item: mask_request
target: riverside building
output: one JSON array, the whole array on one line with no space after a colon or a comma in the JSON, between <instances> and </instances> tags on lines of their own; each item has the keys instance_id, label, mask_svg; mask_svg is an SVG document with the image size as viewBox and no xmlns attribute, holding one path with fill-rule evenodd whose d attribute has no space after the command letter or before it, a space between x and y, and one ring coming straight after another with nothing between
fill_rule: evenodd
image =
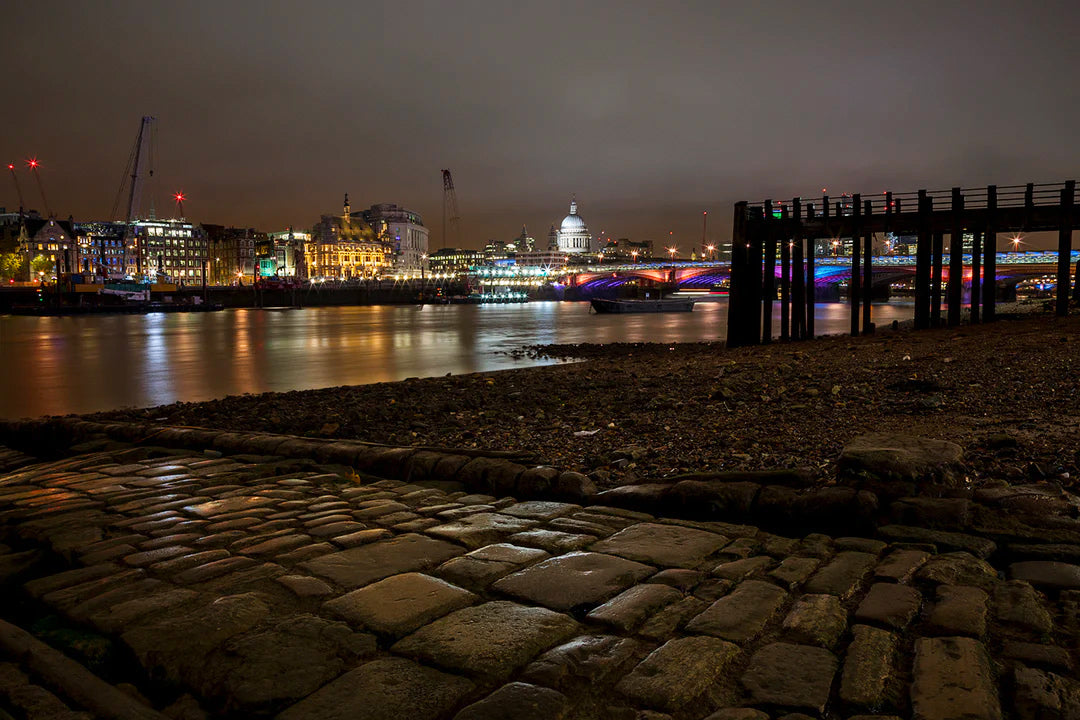
<instances>
[{"instance_id":1,"label":"riverside building","mask_svg":"<svg viewBox=\"0 0 1080 720\"><path fill-rule=\"evenodd\" d=\"M394 245L378 233L363 217L364 213L352 213L346 193L342 216L322 215L320 222L313 227L310 238L303 251L308 275L311 279L319 278L344 280L374 278L394 271ZM420 275L421 259L417 254L416 275Z\"/></svg>"},{"instance_id":2,"label":"riverside building","mask_svg":"<svg viewBox=\"0 0 1080 720\"><path fill-rule=\"evenodd\" d=\"M594 253L592 238L584 218L578 214L576 196L572 196L569 209L569 213L563 220L557 232L552 228L553 235L549 232L549 249L569 254ZM554 246L550 241L554 240Z\"/></svg>"},{"instance_id":3,"label":"riverside building","mask_svg":"<svg viewBox=\"0 0 1080 720\"><path fill-rule=\"evenodd\" d=\"M420 274L423 266L424 256L428 255L429 243L429 231L424 225L420 215L399 205L391 203L373 204L369 209L352 214L352 217L366 223L371 227L379 238L392 245L393 272L411 276Z\"/></svg>"}]
</instances>

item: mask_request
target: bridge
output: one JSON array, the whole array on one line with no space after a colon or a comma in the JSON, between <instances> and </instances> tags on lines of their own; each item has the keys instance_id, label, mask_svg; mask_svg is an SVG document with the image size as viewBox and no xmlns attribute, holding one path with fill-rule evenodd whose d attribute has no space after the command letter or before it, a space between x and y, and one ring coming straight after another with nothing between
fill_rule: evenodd
<instances>
[{"instance_id":1,"label":"bridge","mask_svg":"<svg viewBox=\"0 0 1080 720\"><path fill-rule=\"evenodd\" d=\"M731 274L731 263L716 261L665 261L591 266L559 273L558 280L566 285L579 288L587 295L622 286L629 282L638 281L680 289L705 289L715 286L728 286ZM1046 251L1000 252L996 254L997 279L1004 284L1013 286L1026 279L1055 275L1057 267L1057 253ZM917 257L913 255L889 255L872 256L872 283L875 298L885 295L884 291L893 283L914 278L917 266ZM814 270L817 298L838 297L838 293L826 290L851 281L851 256L829 256L817 258ZM972 277L971 267L973 260L971 253L964 253L962 257L964 288L970 288ZM943 256L942 280L947 284L950 278L951 256L946 252ZM1072 251L1070 263L1080 262L1080 251ZM782 268L774 267L774 279L782 281Z\"/></svg>"},{"instance_id":2,"label":"bridge","mask_svg":"<svg viewBox=\"0 0 1080 720\"><path fill-rule=\"evenodd\" d=\"M1071 267L1077 256L1072 249L1072 232L1076 224L1074 179L1063 183L976 188L866 195L856 194L833 201L827 196L809 202L798 196L789 202L740 202L734 207L727 342L731 347L773 340L772 310L779 290L781 339L814 337L814 307L820 278L818 266L828 267L826 258L815 257L818 239L850 238L852 247L847 274L850 281L852 335L873 331L871 302L875 284L888 275L886 258L873 257L873 237L879 233L918 236L914 258L915 326L918 330L942 323L942 294L946 277L970 277L969 308L971 322L994 320L999 287L997 233L1058 231L1058 251L1028 258L1028 273L1054 275L1057 315L1067 315L1072 291ZM963 302L963 282L947 284L947 324L959 325ZM973 238L971 253L961 252L965 233ZM1002 262L1002 282L1010 281L1007 263ZM945 253L946 235L950 254Z\"/></svg>"}]
</instances>

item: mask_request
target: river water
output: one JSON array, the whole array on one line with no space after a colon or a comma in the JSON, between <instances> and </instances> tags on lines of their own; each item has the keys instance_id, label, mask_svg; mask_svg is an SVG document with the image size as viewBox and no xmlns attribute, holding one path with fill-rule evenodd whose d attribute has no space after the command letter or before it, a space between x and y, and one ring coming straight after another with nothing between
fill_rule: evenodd
<instances>
[{"instance_id":1,"label":"river water","mask_svg":"<svg viewBox=\"0 0 1080 720\"><path fill-rule=\"evenodd\" d=\"M590 314L588 302L537 302L515 305L389 306L326 307L279 311L242 309L208 313L54 317L0 316L0 418L78 413L218 398L233 394L296 390L391 381L412 377L488 371L552 362L511 356L507 353L525 345L547 343L688 342L722 339L726 335L727 301L699 302L691 313L624 315ZM850 327L847 304L821 304L817 306L816 329L820 334L843 333ZM910 303L874 304L874 322L883 325L913 316Z\"/></svg>"}]
</instances>

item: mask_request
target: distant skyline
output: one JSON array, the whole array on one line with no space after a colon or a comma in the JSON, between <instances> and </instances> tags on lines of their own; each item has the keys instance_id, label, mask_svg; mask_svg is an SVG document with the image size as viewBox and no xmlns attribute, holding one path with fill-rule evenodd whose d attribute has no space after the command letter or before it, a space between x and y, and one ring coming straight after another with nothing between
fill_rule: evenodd
<instances>
[{"instance_id":1,"label":"distant skyline","mask_svg":"<svg viewBox=\"0 0 1080 720\"><path fill-rule=\"evenodd\" d=\"M60 218L107 219L142 115L156 116L155 205L160 216L172 213L171 193L183 189L189 219L263 229L310 228L322 214L339 212L346 191L357 210L382 201L399 203L422 214L435 250L443 245L441 168L453 170L467 247L517 236L523 223L543 247L549 226L561 222L574 192L592 233L674 244L686 255L701 242L701 213L708 210L710 241L727 239L734 201L854 192L1058 181L1078 175L1080 147L1074 140L1080 97L1071 87L1080 56L1072 31L1080 27L1080 3L1053 0L1032 4L1012 2L803 3L657 2L602 0L591 2L348 2L344 0L188 2L35 0L8 7L0 58L9 89L0 160L16 163L27 206L41 210L40 194L23 162L36 156L50 207ZM0 184L0 206L14 209L19 203L9 173Z\"/></svg>"}]
</instances>

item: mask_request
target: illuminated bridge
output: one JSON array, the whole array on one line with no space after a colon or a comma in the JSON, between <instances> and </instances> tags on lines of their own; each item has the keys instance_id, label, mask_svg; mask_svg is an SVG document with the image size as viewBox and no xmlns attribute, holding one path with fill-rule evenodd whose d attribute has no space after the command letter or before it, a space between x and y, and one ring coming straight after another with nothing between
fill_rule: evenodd
<instances>
[{"instance_id":1,"label":"illuminated bridge","mask_svg":"<svg viewBox=\"0 0 1080 720\"><path fill-rule=\"evenodd\" d=\"M471 268L470 276L474 281L495 285L504 282L509 286L542 284L548 282L579 288L583 295L601 294L631 282L688 290L707 290L715 286L725 286L730 282L731 263L716 261L663 261L597 265L578 268L494 267ZM997 252L998 280L1008 286L1027 279L1053 275L1057 265L1057 252ZM914 278L918 259L913 255L879 255L872 258L873 286L885 289L891 284ZM851 278L851 256L826 256L817 258L814 270L815 283L823 297L831 295L820 290L848 283ZM971 281L971 254L963 254L965 284ZM950 255L945 252L942 279L947 282L949 278ZM1080 260L1080 251L1072 251L1072 264ZM781 279L781 268L777 265L773 275Z\"/></svg>"}]
</instances>

